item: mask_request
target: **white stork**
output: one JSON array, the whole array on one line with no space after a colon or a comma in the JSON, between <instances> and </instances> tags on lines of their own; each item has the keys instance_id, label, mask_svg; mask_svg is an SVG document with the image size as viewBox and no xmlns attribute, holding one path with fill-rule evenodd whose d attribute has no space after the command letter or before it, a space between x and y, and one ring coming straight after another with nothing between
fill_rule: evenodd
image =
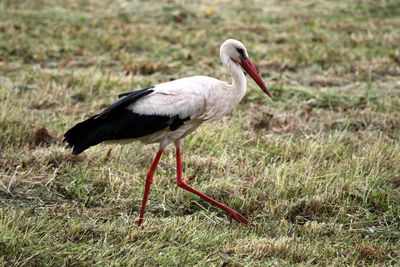
<instances>
[{"instance_id":1,"label":"white stork","mask_svg":"<svg viewBox=\"0 0 400 267\"><path fill-rule=\"evenodd\" d=\"M246 91L246 79L241 67L246 71L267 95L272 98L271 94L258 74L256 69L250 60L245 46L237 40L229 39L220 46L220 57L224 66L228 69L232 76L232 85L214 78L203 76L196 76L179 79L143 89L125 93L118 95L121 99L112 104L102 112L76 125L67 131L64 136L67 143L67 148L73 148L72 154L78 154L90 147L105 141L117 142L140 141L146 144L159 143L159 150L146 177L146 181L138 225L142 224L143 218L153 176L163 151L170 143L176 147L177 181L178 186L197 195L227 212L230 220L234 218L240 223L249 224L248 220L238 212L222 204L189 186L182 178L181 155L181 149L183 138L195 130L204 122L214 121L231 112L244 96Z\"/></svg>"}]
</instances>

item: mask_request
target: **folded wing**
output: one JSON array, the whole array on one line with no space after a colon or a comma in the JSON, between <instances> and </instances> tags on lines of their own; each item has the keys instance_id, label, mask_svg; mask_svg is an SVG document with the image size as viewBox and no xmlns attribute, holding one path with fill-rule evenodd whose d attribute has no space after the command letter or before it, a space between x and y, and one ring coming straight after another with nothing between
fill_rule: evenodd
<instances>
[{"instance_id":1,"label":"folded wing","mask_svg":"<svg viewBox=\"0 0 400 267\"><path fill-rule=\"evenodd\" d=\"M78 154L90 147L98 144L104 141L138 138L148 135L167 128L171 131L175 131L187 121L196 118L204 109L205 101L201 96L194 94L186 93L182 94L170 93L168 91L158 90L156 86L126 93L120 94L121 99L117 101L108 107L102 112L76 125L67 131L64 135L67 147L73 147L73 154Z\"/></svg>"}]
</instances>

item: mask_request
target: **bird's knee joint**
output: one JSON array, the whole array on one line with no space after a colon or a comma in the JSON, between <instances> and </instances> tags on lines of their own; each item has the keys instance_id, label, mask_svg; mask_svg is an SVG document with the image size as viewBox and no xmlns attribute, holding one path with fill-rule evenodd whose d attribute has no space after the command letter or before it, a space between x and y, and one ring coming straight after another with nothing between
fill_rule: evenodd
<instances>
[{"instance_id":1,"label":"bird's knee joint","mask_svg":"<svg viewBox=\"0 0 400 267\"><path fill-rule=\"evenodd\" d=\"M185 187L188 185L183 181L177 180L177 186L180 187Z\"/></svg>"}]
</instances>

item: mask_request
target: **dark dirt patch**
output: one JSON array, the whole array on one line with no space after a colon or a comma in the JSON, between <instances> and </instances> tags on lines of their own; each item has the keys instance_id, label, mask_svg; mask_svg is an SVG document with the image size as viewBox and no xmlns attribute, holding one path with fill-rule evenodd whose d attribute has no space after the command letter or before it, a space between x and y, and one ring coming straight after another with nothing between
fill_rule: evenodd
<instances>
[{"instance_id":1,"label":"dark dirt patch","mask_svg":"<svg viewBox=\"0 0 400 267\"><path fill-rule=\"evenodd\" d=\"M273 114L269 114L269 113L267 114L262 118L254 124L254 128L257 129L266 129L266 130L270 129L270 126L273 118Z\"/></svg>"},{"instance_id":2,"label":"dark dirt patch","mask_svg":"<svg viewBox=\"0 0 400 267\"><path fill-rule=\"evenodd\" d=\"M53 143L57 142L58 138L52 136L45 127L40 127L42 128L37 129L34 134L29 143L30 144L36 146L45 145L49 145Z\"/></svg>"}]
</instances>

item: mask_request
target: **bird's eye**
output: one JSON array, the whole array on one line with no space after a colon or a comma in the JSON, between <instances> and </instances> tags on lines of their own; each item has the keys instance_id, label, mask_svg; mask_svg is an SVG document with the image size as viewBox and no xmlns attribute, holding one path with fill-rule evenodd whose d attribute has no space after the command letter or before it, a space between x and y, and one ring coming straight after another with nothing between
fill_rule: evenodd
<instances>
[{"instance_id":1,"label":"bird's eye","mask_svg":"<svg viewBox=\"0 0 400 267\"><path fill-rule=\"evenodd\" d=\"M244 56L244 50L241 48L236 48L237 52L242 56Z\"/></svg>"}]
</instances>

